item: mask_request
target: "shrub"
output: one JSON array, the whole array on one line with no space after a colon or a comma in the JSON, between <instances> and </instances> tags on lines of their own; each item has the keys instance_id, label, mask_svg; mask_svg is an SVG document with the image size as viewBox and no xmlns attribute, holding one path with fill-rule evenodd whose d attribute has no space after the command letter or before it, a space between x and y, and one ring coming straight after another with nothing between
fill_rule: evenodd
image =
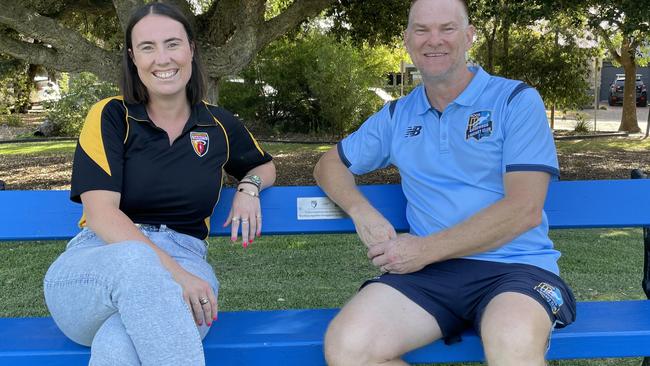
<instances>
[{"instance_id":1,"label":"shrub","mask_svg":"<svg viewBox=\"0 0 650 366\"><path fill-rule=\"evenodd\" d=\"M241 73L244 82L232 83L223 83L220 92L220 104L239 115L247 122L255 121L283 132L316 133L323 135L342 135L354 129L381 106L383 101L368 88L383 84L383 75L391 69L392 54L390 50L354 46L347 40L338 41L332 36L323 34L313 30L294 39L286 37L273 43L260 53L252 65Z\"/></svg>"},{"instance_id":2,"label":"shrub","mask_svg":"<svg viewBox=\"0 0 650 366\"><path fill-rule=\"evenodd\" d=\"M587 120L587 115L586 115L582 113L577 113L576 116L576 123L574 129L575 132L580 133L586 133L590 132L590 124Z\"/></svg>"},{"instance_id":3,"label":"shrub","mask_svg":"<svg viewBox=\"0 0 650 366\"><path fill-rule=\"evenodd\" d=\"M14 114L10 114L8 115L0 116L0 124L5 125L11 127L23 127L24 125L23 121L22 120L18 115Z\"/></svg>"},{"instance_id":4,"label":"shrub","mask_svg":"<svg viewBox=\"0 0 650 366\"><path fill-rule=\"evenodd\" d=\"M50 134L56 136L78 136L80 132L87 113L91 106L100 100L112 96L119 94L118 88L113 84L101 81L93 74L84 72L70 79L68 92L64 94L60 100L47 103L46 107L50 109L47 118L51 125Z\"/></svg>"}]
</instances>

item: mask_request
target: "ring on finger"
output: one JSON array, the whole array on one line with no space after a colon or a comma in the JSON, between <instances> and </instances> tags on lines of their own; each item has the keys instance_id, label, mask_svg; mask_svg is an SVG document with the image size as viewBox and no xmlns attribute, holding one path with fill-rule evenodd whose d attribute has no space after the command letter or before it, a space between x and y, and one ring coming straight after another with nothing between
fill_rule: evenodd
<instances>
[{"instance_id":1,"label":"ring on finger","mask_svg":"<svg viewBox=\"0 0 650 366\"><path fill-rule=\"evenodd\" d=\"M247 223L250 221L247 219L241 219L242 224Z\"/></svg>"},{"instance_id":2,"label":"ring on finger","mask_svg":"<svg viewBox=\"0 0 650 366\"><path fill-rule=\"evenodd\" d=\"M209 303L209 300L208 299L204 297L200 297L199 299L199 303L202 305L205 305Z\"/></svg>"},{"instance_id":3,"label":"ring on finger","mask_svg":"<svg viewBox=\"0 0 650 366\"><path fill-rule=\"evenodd\" d=\"M256 217L256 218L261 219L262 217L262 215L261 214L257 214Z\"/></svg>"},{"instance_id":4,"label":"ring on finger","mask_svg":"<svg viewBox=\"0 0 650 366\"><path fill-rule=\"evenodd\" d=\"M240 217L234 217L233 216L232 221L239 221L240 219Z\"/></svg>"}]
</instances>

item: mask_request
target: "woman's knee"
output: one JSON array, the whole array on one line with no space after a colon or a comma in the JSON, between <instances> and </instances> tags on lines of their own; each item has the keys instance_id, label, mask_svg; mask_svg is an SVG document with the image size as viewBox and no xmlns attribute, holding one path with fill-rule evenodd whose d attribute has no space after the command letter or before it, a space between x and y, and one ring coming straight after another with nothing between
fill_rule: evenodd
<instances>
[{"instance_id":1,"label":"woman's knee","mask_svg":"<svg viewBox=\"0 0 650 366\"><path fill-rule=\"evenodd\" d=\"M119 314L116 313L107 319L97 332L92 342L90 366L140 366L141 363L136 350L130 337L127 333Z\"/></svg>"}]
</instances>

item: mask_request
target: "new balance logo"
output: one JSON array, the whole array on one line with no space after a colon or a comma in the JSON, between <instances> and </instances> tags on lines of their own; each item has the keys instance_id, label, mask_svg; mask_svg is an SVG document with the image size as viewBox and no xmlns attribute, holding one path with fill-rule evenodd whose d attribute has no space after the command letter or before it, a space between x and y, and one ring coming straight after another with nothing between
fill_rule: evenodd
<instances>
[{"instance_id":1,"label":"new balance logo","mask_svg":"<svg viewBox=\"0 0 650 366\"><path fill-rule=\"evenodd\" d=\"M419 135L421 131L422 127L423 126L410 126L406 131L405 137L413 137Z\"/></svg>"}]
</instances>

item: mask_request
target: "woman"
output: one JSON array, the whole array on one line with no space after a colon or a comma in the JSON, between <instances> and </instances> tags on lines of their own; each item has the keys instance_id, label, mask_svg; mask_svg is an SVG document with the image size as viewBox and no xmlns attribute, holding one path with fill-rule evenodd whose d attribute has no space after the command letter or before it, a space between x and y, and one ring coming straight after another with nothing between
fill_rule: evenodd
<instances>
[{"instance_id":1,"label":"woman","mask_svg":"<svg viewBox=\"0 0 650 366\"><path fill-rule=\"evenodd\" d=\"M50 267L44 279L45 298L53 318L65 334L76 342L91 346L91 365L204 365L201 341L217 317L218 281L206 259L206 238L209 232L209 219L219 198L224 170L238 179L239 183L225 227L231 223L231 240L236 241L240 226L244 248L261 232L259 191L275 181L275 168L269 155L263 151L245 127L229 112L203 102L205 82L194 35L187 20L178 10L161 3L151 3L139 9L132 16L126 29L121 90L124 96L105 99L93 106L86 119L74 158L71 199L83 204L82 231L68 243L66 250Z\"/></svg>"}]
</instances>

